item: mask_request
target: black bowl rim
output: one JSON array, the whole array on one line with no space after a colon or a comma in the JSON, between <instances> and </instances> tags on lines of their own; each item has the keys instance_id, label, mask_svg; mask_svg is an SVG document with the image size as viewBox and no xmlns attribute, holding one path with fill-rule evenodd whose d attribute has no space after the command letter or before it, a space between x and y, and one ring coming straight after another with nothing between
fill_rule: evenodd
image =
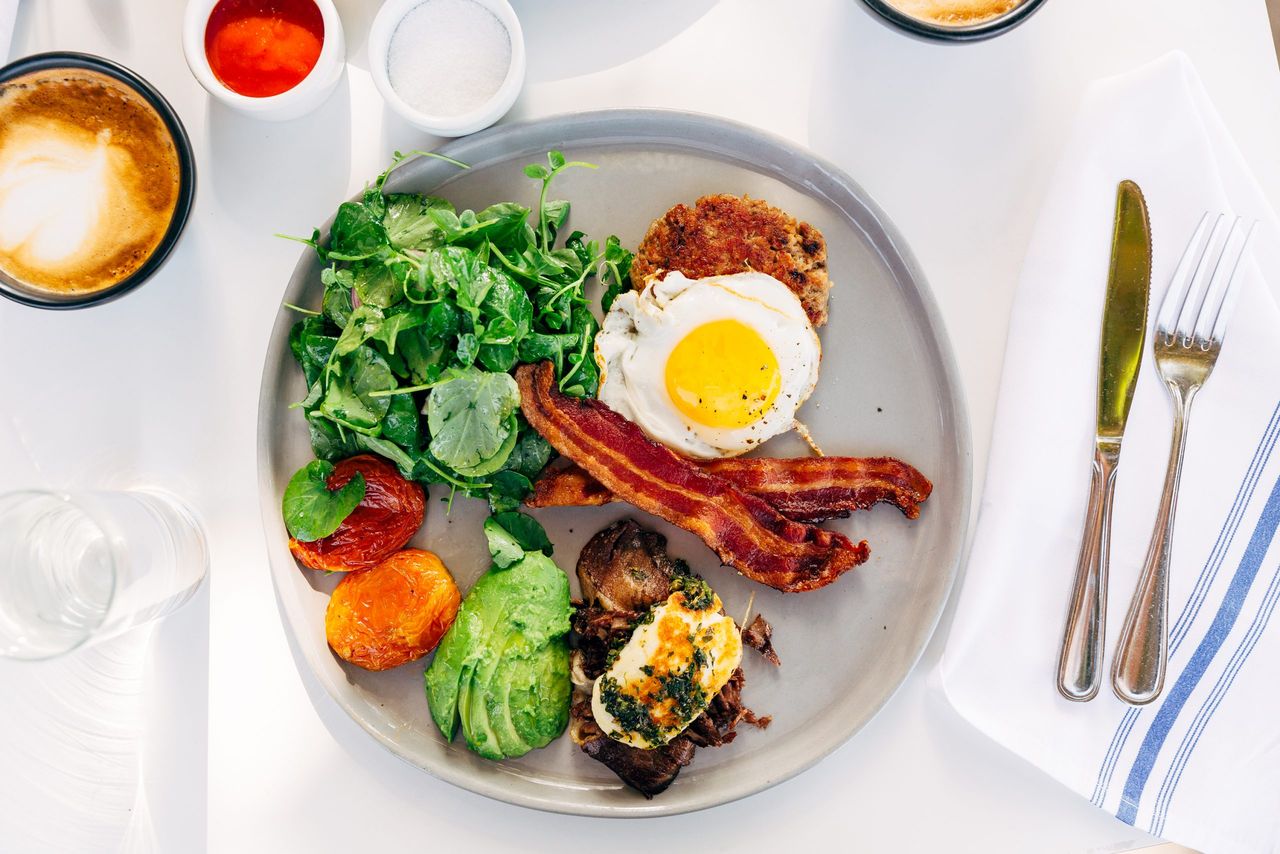
<instances>
[{"instance_id":1,"label":"black bowl rim","mask_svg":"<svg viewBox=\"0 0 1280 854\"><path fill-rule=\"evenodd\" d=\"M1006 32L1022 23L1043 4L1046 0L1025 0L1013 10L990 20L973 25L952 27L928 23L902 12L884 0L863 0L867 7L889 22L915 35L933 40L962 43L984 40Z\"/></svg>"},{"instance_id":2,"label":"black bowl rim","mask_svg":"<svg viewBox=\"0 0 1280 854\"><path fill-rule=\"evenodd\" d=\"M48 309L77 309L99 304L115 299L136 288L156 273L168 258L185 229L193 207L196 188L196 164L189 136L175 109L154 86L134 71L114 61L87 53L59 51L40 53L18 59L0 68L0 84L31 73L56 69L80 69L97 71L115 79L133 89L157 111L170 133L176 149L179 163L179 193L173 214L164 235L144 264L117 284L96 292L64 298L41 295L12 286L0 275L0 295L29 306Z\"/></svg>"}]
</instances>

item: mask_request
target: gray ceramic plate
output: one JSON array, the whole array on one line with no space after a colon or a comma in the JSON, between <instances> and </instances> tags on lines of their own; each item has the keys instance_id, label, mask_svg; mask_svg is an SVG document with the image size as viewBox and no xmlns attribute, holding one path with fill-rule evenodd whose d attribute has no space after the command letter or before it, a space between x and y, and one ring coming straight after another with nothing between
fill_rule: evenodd
<instances>
[{"instance_id":1,"label":"gray ceramic plate","mask_svg":"<svg viewBox=\"0 0 1280 854\"><path fill-rule=\"evenodd\" d=\"M557 560L570 574L584 541L616 518L630 515L668 535L674 553L687 559L718 590L730 614L742 615L753 592L756 609L772 622L783 666L776 669L748 651L745 699L755 711L774 717L767 732L747 728L726 748L701 750L668 791L648 802L564 738L519 760L494 763L475 757L461 742L445 743L431 721L421 685L425 660L383 673L370 673L341 663L326 646L323 625L326 600L337 579L297 568L287 549L278 503L291 474L312 457L302 416L286 407L305 396L304 382L289 353L286 334L297 315L282 309L272 334L261 390L259 421L260 490L273 576L287 624L316 679L356 721L394 753L432 774L478 793L520 805L584 815L651 816L701 809L752 794L797 774L842 744L869 720L904 680L929 639L953 582L966 528L971 477L969 437L952 356L928 288L895 228L859 187L839 170L790 143L723 120L683 113L629 110L580 114L500 128L450 144L442 151L473 166L465 172L433 159L417 159L394 173L391 188L442 194L462 209L510 199L536 206L535 186L521 171L553 148L599 165L597 170L571 170L556 181L555 194L572 202L571 226L600 239L613 232L634 248L652 220L673 205L718 191L763 198L818 227L827 238L833 290L818 388L800 414L827 453L899 456L931 477L936 489L916 523L887 506L830 525L871 544L871 561L824 590L786 596L734 575L696 538L626 506L537 511L555 544ZM465 591L489 561L481 527L485 504L461 499L447 516L442 501L433 500L415 545L438 552ZM284 297L295 305L318 306L322 292L317 260L305 251ZM774 456L805 453L796 439L782 436L765 449Z\"/></svg>"}]
</instances>

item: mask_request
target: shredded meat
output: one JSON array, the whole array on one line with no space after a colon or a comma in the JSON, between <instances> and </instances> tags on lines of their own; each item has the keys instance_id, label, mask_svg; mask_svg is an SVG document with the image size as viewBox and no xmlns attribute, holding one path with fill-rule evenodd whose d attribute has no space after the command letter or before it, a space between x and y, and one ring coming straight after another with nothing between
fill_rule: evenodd
<instances>
[{"instance_id":1,"label":"shredded meat","mask_svg":"<svg viewBox=\"0 0 1280 854\"><path fill-rule=\"evenodd\" d=\"M869 551L865 542L855 543L840 534L785 518L762 499L745 492L726 479L712 475L645 436L638 426L596 400L571 398L558 392L553 364L549 361L518 368L522 410L529 423L558 451L583 468L614 495L702 538L724 562L749 578L788 593L822 588L867 559Z\"/></svg>"},{"instance_id":2,"label":"shredded meat","mask_svg":"<svg viewBox=\"0 0 1280 854\"><path fill-rule=\"evenodd\" d=\"M576 569L584 590L597 591L576 606L572 617L574 669L591 681L606 672L609 651L626 643L647 608L669 597L673 578L678 571L688 571L667 555L665 536L640 527L633 520L622 520L597 533L582 550ZM695 747L719 747L734 740L739 723L766 728L771 719L758 717L742 704L741 693L746 678L739 667L706 709L689 727L665 746L647 751L609 738L594 721L589 701L584 696L571 707L571 737L589 756L605 764L626 783L650 798L666 789L693 758ZM604 607L598 595L600 590L623 591L619 598L636 607L620 610Z\"/></svg>"},{"instance_id":3,"label":"shredded meat","mask_svg":"<svg viewBox=\"0 0 1280 854\"><path fill-rule=\"evenodd\" d=\"M750 270L765 273L781 281L796 294L814 326L826 323L828 296L831 285L827 272L827 250L823 236L816 228L761 200L722 194L700 197L692 208L680 203L653 222L639 246L631 270L632 286L641 290L651 277L667 271L678 271L691 278L733 274Z\"/></svg>"},{"instance_id":4,"label":"shredded meat","mask_svg":"<svg viewBox=\"0 0 1280 854\"><path fill-rule=\"evenodd\" d=\"M782 515L794 521L811 523L849 515L851 511L867 509L880 501L895 505L910 519L919 518L920 506L931 494L932 483L911 465L892 458L827 457L804 458L739 458L692 462L706 472L730 481L741 489L766 501ZM525 502L531 507L598 506L616 500L609 491L580 467L570 465L545 472L534 484L534 491Z\"/></svg>"},{"instance_id":5,"label":"shredded meat","mask_svg":"<svg viewBox=\"0 0 1280 854\"><path fill-rule=\"evenodd\" d=\"M776 666L780 666L781 662L772 644L772 627L762 614L757 614L751 624L742 630L742 636L744 643L760 652L762 656Z\"/></svg>"},{"instance_id":6,"label":"shredded meat","mask_svg":"<svg viewBox=\"0 0 1280 854\"><path fill-rule=\"evenodd\" d=\"M675 779L681 769L691 763L695 752L695 743L685 735L678 736L664 746L650 750L641 750L609 738L594 721L589 702L578 702L571 709L572 738L587 755L609 767L622 781L650 799L666 790Z\"/></svg>"}]
</instances>

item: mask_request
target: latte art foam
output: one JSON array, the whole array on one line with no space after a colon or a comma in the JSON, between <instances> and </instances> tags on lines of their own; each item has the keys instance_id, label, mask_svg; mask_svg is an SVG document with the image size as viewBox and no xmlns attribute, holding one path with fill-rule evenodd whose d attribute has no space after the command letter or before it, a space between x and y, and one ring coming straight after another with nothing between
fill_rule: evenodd
<instances>
[{"instance_id":1,"label":"latte art foam","mask_svg":"<svg viewBox=\"0 0 1280 854\"><path fill-rule=\"evenodd\" d=\"M1023 0L889 0L890 5L902 12L916 19L946 26L964 26L982 23L1004 15L1021 5Z\"/></svg>"},{"instance_id":2,"label":"latte art foam","mask_svg":"<svg viewBox=\"0 0 1280 854\"><path fill-rule=\"evenodd\" d=\"M161 241L176 207L180 177L176 149L162 119L146 101L122 84L94 71L41 72L6 84L0 92L0 270L22 285L60 293L86 293L114 286L142 266Z\"/></svg>"}]
</instances>

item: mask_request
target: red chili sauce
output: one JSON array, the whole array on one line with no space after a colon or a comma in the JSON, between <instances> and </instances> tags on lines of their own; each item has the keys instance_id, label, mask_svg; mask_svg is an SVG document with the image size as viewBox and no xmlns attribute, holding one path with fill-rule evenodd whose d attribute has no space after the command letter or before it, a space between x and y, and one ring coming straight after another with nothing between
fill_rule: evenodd
<instances>
[{"instance_id":1,"label":"red chili sauce","mask_svg":"<svg viewBox=\"0 0 1280 854\"><path fill-rule=\"evenodd\" d=\"M220 82L236 93L252 97L270 97L290 90L306 77L318 60L324 37L324 26L321 12L313 0L220 0L210 14L205 35L205 50L211 69Z\"/></svg>"}]
</instances>

